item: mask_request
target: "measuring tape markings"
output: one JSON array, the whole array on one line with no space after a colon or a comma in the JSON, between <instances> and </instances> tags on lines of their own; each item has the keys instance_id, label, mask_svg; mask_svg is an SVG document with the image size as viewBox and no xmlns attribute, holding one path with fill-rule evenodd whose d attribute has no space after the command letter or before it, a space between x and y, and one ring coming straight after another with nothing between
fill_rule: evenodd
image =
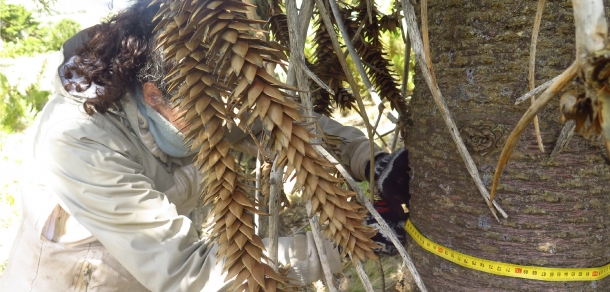
<instances>
[{"instance_id":1,"label":"measuring tape markings","mask_svg":"<svg viewBox=\"0 0 610 292\"><path fill-rule=\"evenodd\" d=\"M423 236L415 227L409 218L405 225L405 229L411 236L421 247L430 252L445 259L464 267L492 274L513 277L545 281L590 281L601 280L610 274L610 264L594 268L555 268L532 266L524 266L483 259L467 255L453 250L442 245L436 243Z\"/></svg>"}]
</instances>

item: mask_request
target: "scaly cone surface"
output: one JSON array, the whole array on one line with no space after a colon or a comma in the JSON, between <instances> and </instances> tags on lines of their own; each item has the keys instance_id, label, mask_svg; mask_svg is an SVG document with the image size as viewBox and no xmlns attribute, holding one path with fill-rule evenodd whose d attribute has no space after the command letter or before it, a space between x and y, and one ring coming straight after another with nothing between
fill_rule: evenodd
<instances>
[{"instance_id":1,"label":"scaly cone surface","mask_svg":"<svg viewBox=\"0 0 610 292\"><path fill-rule=\"evenodd\" d=\"M378 246L370 239L377 231L362 224L367 212L355 201L354 194L335 185L341 181L330 174L334 168L316 153L309 142L313 135L308 132L298 109L299 105L287 94L279 89L290 89L265 71L263 62L278 62L286 59L283 53L271 47L267 41L257 38L253 34L260 31L249 24L262 22L248 18L246 12L249 5L238 1L158 0L162 5L157 16L162 19L156 29L163 29L159 44L164 50L165 58L173 58L180 63L167 75L170 82L168 93L179 87L175 100L180 100L180 107L188 124L186 130L194 148L201 146L195 161L207 178L204 198L206 203L215 202L213 212L216 223L214 231L218 233L219 258L227 257L223 268L228 271L227 280L236 276L235 285L238 291L285 291L293 287L285 284L287 279L280 276L262 261L265 257L261 240L253 232L253 213L258 212L248 194L243 190L246 186L239 182L238 168L228 152L229 144L223 137L226 125L232 125L232 118L239 118L241 128L248 131L259 117L262 122L263 130L270 139L270 143L280 156L280 166L287 165L289 174L296 169L297 187L304 186L304 194L311 199L314 213L320 212L320 221L325 227L324 234L352 254L354 259L377 258L372 250Z\"/></svg>"}]
</instances>

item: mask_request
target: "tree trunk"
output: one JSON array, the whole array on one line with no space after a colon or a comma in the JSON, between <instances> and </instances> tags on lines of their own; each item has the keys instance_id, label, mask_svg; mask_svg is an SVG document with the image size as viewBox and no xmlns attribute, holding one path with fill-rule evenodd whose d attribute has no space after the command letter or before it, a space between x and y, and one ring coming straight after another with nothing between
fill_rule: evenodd
<instances>
[{"instance_id":1,"label":"tree trunk","mask_svg":"<svg viewBox=\"0 0 610 292\"><path fill-rule=\"evenodd\" d=\"M415 92L412 102L413 122L409 130L407 147L410 152L411 176L411 217L414 224L426 238L471 256L514 264L555 267L598 267L610 262L610 230L605 222L610 222L610 172L602 143L597 140L587 140L576 134L564 150L549 164L548 159L563 126L558 109L558 98L539 114L541 131L546 153L539 152L533 126L524 133L500 181L497 199L510 218L497 222L491 214L469 174L421 76L417 72ZM529 105L529 101L515 107L514 101L528 91L528 63L532 30L538 1L497 0L473 1L444 0L431 2L428 7L431 54L437 79L465 143L473 158L488 189L502 148L508 136ZM461 267L425 251L409 238L408 249L429 291L610 291L610 277L594 282L548 282L498 276ZM546 1L538 40L536 64L536 85L540 84L556 76L569 66L574 59L574 20L570 1Z\"/></svg>"}]
</instances>

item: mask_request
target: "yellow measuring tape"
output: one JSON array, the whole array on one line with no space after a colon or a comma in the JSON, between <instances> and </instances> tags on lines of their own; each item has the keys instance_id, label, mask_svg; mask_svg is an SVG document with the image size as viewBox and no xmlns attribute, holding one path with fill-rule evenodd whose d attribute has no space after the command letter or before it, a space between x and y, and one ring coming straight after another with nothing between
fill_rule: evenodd
<instances>
[{"instance_id":1,"label":"yellow measuring tape","mask_svg":"<svg viewBox=\"0 0 610 292\"><path fill-rule=\"evenodd\" d=\"M546 281L588 281L601 280L610 274L610 264L594 268L555 268L531 266L525 266L493 261L470 256L453 250L432 241L423 236L415 227L409 219L405 226L406 230L419 245L426 250L449 261L464 267L492 274L504 276Z\"/></svg>"}]
</instances>

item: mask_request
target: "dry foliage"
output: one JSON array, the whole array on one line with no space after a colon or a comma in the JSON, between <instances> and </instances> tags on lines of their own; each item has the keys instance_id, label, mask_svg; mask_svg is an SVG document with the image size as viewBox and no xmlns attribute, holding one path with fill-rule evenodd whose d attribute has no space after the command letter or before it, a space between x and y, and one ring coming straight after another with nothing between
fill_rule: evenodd
<instances>
[{"instance_id":1,"label":"dry foliage","mask_svg":"<svg viewBox=\"0 0 610 292\"><path fill-rule=\"evenodd\" d=\"M332 111L332 100L341 110L346 110L354 108L355 102L355 97L347 89L343 87L343 82L348 80L342 70L331 40L326 27L319 17L315 24L317 28L315 33L314 42L316 47L314 54L315 60L312 71L335 92L335 97L331 96L328 92L321 90L317 87L312 88L313 95L312 97L314 104L314 110L324 113Z\"/></svg>"},{"instance_id":2,"label":"dry foliage","mask_svg":"<svg viewBox=\"0 0 610 292\"><path fill-rule=\"evenodd\" d=\"M362 224L367 212L354 200L355 193L337 187L343 180L333 176L334 166L318 155L309 141L315 137L307 128L311 123L304 122L299 106L284 89L296 90L278 81L264 69L264 62L279 62L286 59L284 53L253 34L262 32L251 25L262 22L248 18L246 11L251 5L237 1L191 0L184 1L158 0L162 5L156 18L161 19L157 29L164 30L159 38L159 49L163 49L166 58L174 58L178 63L166 77L170 84L168 92L179 89L172 99L178 103L188 124L184 129L193 149L200 147L195 161L201 172L205 174L203 198L206 204L214 204L212 211L215 222L213 232L217 237L219 259L226 258L223 269L228 272L226 280L235 277L234 289L238 291L290 291L294 289L287 278L273 271L267 264L262 241L254 232L253 213L263 214L256 209L257 204L245 190L249 186L239 181L246 178L229 152L230 144L224 137L225 131L234 125L233 119L239 119L239 127L247 131L258 121L262 121L263 132L267 138L271 149L279 154L278 168L287 165L286 178L295 170L296 188L303 188L304 197L312 202L312 213L319 213L325 236L344 247L344 251L353 254L355 260L376 257L372 249L378 247L371 238L377 231Z\"/></svg>"}]
</instances>

